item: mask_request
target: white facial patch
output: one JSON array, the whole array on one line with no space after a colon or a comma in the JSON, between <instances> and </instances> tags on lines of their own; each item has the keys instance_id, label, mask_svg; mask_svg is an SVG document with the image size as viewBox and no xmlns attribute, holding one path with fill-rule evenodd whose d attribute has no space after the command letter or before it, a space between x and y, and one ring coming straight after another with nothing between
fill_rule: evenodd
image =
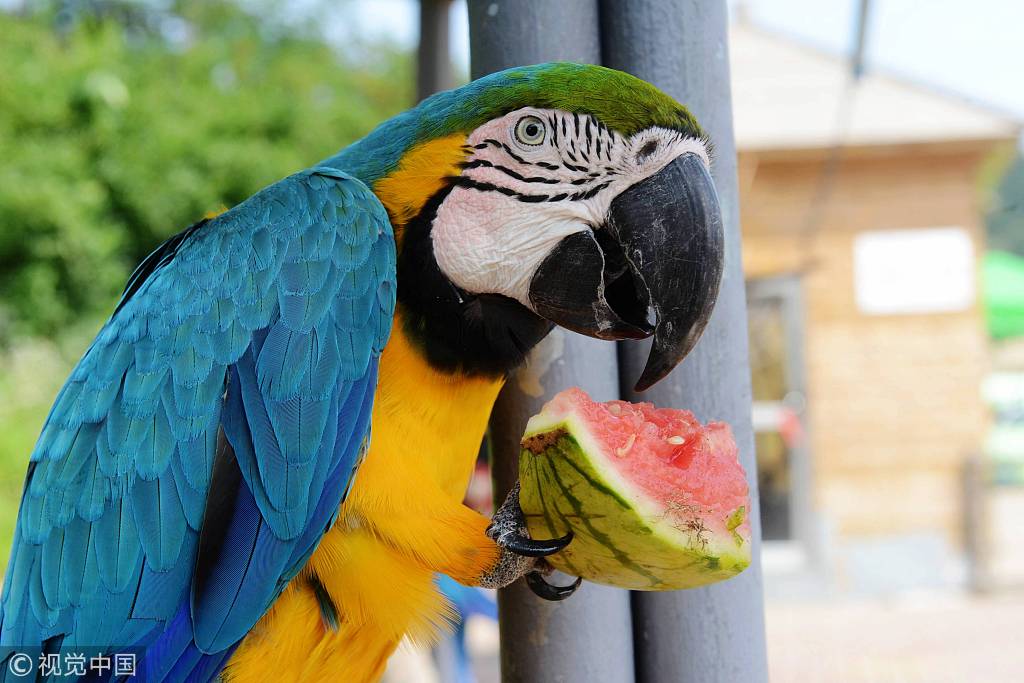
<instances>
[{"instance_id":1,"label":"white facial patch","mask_svg":"<svg viewBox=\"0 0 1024 683\"><path fill-rule=\"evenodd\" d=\"M566 236L589 228L572 216L553 216L547 211L536 211L536 205L524 204L504 196L456 186L439 208L432 232L435 257L443 273L457 286L470 293L493 293L506 295L529 306L529 284L537 268L550 251Z\"/></svg>"},{"instance_id":2,"label":"white facial patch","mask_svg":"<svg viewBox=\"0 0 1024 683\"><path fill-rule=\"evenodd\" d=\"M473 150L455 186L439 207L431 230L435 258L442 272L458 287L472 294L494 293L508 296L531 308L529 285L539 265L562 239L573 233L590 230L604 221L612 200L626 189L656 173L680 155L692 152L711 165L704 142L674 130L654 127L626 138L602 125L593 117L552 110L525 108L490 121L474 131L466 142ZM543 125L543 135L538 137L535 125Z\"/></svg>"}]
</instances>

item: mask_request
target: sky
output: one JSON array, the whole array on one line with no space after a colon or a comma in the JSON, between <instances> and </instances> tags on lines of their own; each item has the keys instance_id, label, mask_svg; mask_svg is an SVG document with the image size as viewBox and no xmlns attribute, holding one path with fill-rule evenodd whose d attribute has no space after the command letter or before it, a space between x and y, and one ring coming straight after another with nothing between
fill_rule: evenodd
<instances>
[{"instance_id":1,"label":"sky","mask_svg":"<svg viewBox=\"0 0 1024 683\"><path fill-rule=\"evenodd\" d=\"M867 63L869 67L953 93L1024 119L1024 0L873 0L868 28ZM746 0L738 4L744 5L753 24L790 36L830 52L846 53L851 43L857 2L853 0Z\"/></svg>"},{"instance_id":2,"label":"sky","mask_svg":"<svg viewBox=\"0 0 1024 683\"><path fill-rule=\"evenodd\" d=\"M1024 0L872 0L866 56L868 68L918 82L1024 119ZM730 0L732 10L742 7L752 24L833 53L847 53L852 42L855 11L859 0ZM408 47L415 44L418 28L418 13L416 0L353 0L344 26L330 27L340 37L351 31L373 37L388 37ZM452 17L452 51L455 62L464 68L468 63L468 24L464 0L457 0Z\"/></svg>"}]
</instances>

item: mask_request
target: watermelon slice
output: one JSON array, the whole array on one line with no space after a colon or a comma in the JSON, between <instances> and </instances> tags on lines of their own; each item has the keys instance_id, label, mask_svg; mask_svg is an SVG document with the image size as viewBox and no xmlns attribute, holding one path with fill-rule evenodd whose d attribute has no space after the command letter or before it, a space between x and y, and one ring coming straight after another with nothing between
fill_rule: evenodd
<instances>
[{"instance_id":1,"label":"watermelon slice","mask_svg":"<svg viewBox=\"0 0 1024 683\"><path fill-rule=\"evenodd\" d=\"M584 391L573 387L555 396L526 426L520 461L520 501L532 538L556 538L572 530L575 538L564 550L546 559L555 568L592 581L637 590L668 590L702 586L735 576L750 564L749 487L727 424L715 422L702 426L690 412L622 401L594 402Z\"/></svg>"}]
</instances>

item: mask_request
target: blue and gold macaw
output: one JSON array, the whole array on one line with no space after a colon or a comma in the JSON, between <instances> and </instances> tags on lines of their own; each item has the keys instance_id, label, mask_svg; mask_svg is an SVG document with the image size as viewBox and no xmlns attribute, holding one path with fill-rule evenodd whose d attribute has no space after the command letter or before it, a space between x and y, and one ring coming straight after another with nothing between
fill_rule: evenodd
<instances>
[{"instance_id":1,"label":"blue and gold macaw","mask_svg":"<svg viewBox=\"0 0 1024 683\"><path fill-rule=\"evenodd\" d=\"M525 574L541 597L560 598L572 591L544 583L536 559L561 549L570 539L530 540L514 492L491 521L461 504L489 413L503 381L554 325L608 340L654 337L652 352L637 386L645 388L665 375L693 347L711 312L722 268L722 231L705 136L688 110L647 83L604 67L557 63L508 70L430 98L319 165L286 178L218 216L198 223L164 243L137 268L114 312L62 388L31 457L3 592L0 642L5 660L80 650L137 656L137 681L375 680L402 637L429 638L447 615L433 579L440 572L468 585L503 586Z\"/></svg>"}]
</instances>

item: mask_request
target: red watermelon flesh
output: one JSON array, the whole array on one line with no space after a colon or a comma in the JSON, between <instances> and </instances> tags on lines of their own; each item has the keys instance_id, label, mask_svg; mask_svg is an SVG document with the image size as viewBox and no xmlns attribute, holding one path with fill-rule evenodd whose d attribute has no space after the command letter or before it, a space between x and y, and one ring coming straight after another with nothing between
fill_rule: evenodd
<instances>
[{"instance_id":1,"label":"red watermelon flesh","mask_svg":"<svg viewBox=\"0 0 1024 683\"><path fill-rule=\"evenodd\" d=\"M750 528L747 512L750 508L746 478L728 425L717 421L702 426L691 412L626 401L595 402L580 389L574 388L559 393L530 422L524 436L520 470L522 485L521 501L532 533L563 533L570 528L576 537L569 547L552 559L556 567L596 581L640 589L681 588L707 584L735 574L749 564Z\"/></svg>"},{"instance_id":2,"label":"red watermelon flesh","mask_svg":"<svg viewBox=\"0 0 1024 683\"><path fill-rule=\"evenodd\" d=\"M670 500L682 495L685 502L728 514L740 507L748 504L749 492L744 470L738 460L738 452L729 426L723 422L711 422L703 427L691 411L669 408L657 408L651 403L632 403L625 401L594 402L581 388L571 388L559 394L544 408L553 415L573 413L585 419L591 435L603 443L607 459L617 471L655 499Z\"/></svg>"}]
</instances>

